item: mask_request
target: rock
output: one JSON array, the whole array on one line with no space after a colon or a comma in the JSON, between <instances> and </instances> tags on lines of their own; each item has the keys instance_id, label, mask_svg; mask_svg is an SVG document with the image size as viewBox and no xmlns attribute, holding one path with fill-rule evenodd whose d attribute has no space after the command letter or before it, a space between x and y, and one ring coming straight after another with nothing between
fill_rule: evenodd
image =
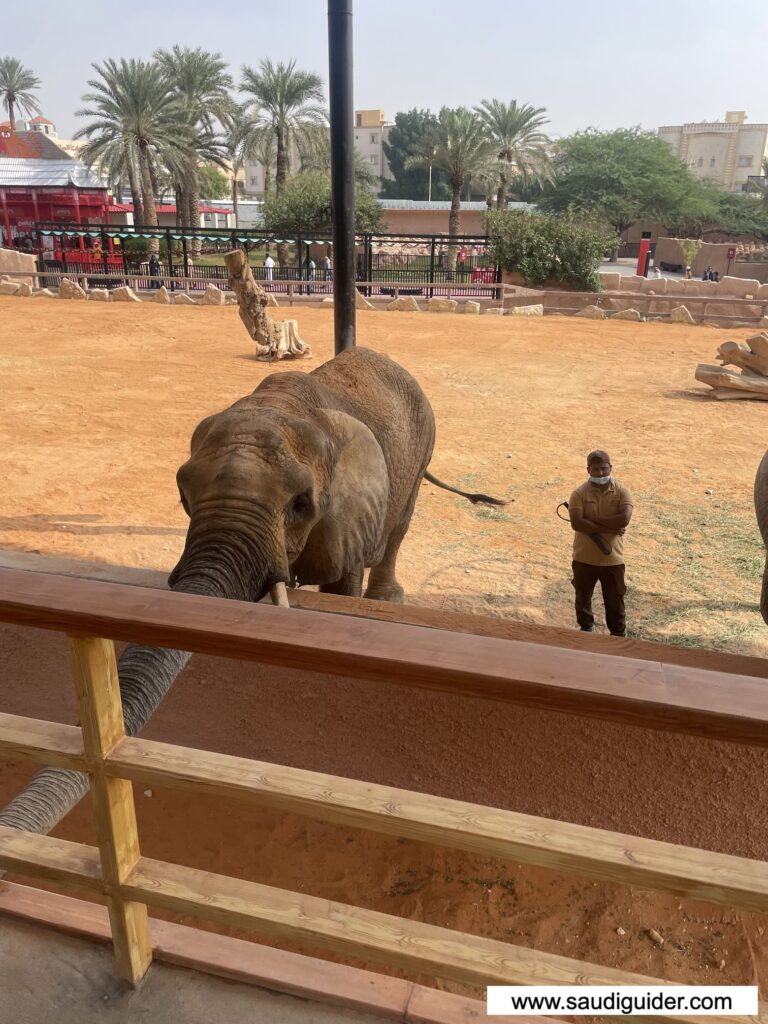
<instances>
[{"instance_id":1,"label":"rock","mask_svg":"<svg viewBox=\"0 0 768 1024\"><path fill-rule=\"evenodd\" d=\"M708 488L706 489L705 490L705 494L709 496L713 495L713 489L709 488Z\"/></svg>"},{"instance_id":2,"label":"rock","mask_svg":"<svg viewBox=\"0 0 768 1024\"><path fill-rule=\"evenodd\" d=\"M33 293L31 285L26 282L20 283L18 291L15 293L19 296L24 297L30 297Z\"/></svg>"},{"instance_id":3,"label":"rock","mask_svg":"<svg viewBox=\"0 0 768 1024\"><path fill-rule=\"evenodd\" d=\"M745 320L749 318L760 319L763 315L763 308L761 304L757 303L741 307L737 307L729 303L721 302L707 302L704 308L704 316L743 316ZM732 322L729 327L737 327L736 323Z\"/></svg>"},{"instance_id":4,"label":"rock","mask_svg":"<svg viewBox=\"0 0 768 1024\"><path fill-rule=\"evenodd\" d=\"M508 315L513 316L544 316L544 308L542 303L523 306L517 306L513 307L508 310Z\"/></svg>"},{"instance_id":5,"label":"rock","mask_svg":"<svg viewBox=\"0 0 768 1024\"><path fill-rule=\"evenodd\" d=\"M223 305L225 302L225 297L223 291L213 284L208 284L202 296L202 305Z\"/></svg>"},{"instance_id":6,"label":"rock","mask_svg":"<svg viewBox=\"0 0 768 1024\"><path fill-rule=\"evenodd\" d=\"M641 291L642 285L647 279L641 276L633 275L629 275L621 277L621 291L628 291L637 293Z\"/></svg>"},{"instance_id":7,"label":"rock","mask_svg":"<svg viewBox=\"0 0 768 1024\"><path fill-rule=\"evenodd\" d=\"M365 298L359 290L355 289L356 299L355 297L356 308L358 309L375 310L375 306Z\"/></svg>"},{"instance_id":8,"label":"rock","mask_svg":"<svg viewBox=\"0 0 768 1024\"><path fill-rule=\"evenodd\" d=\"M726 276L721 279L719 286L720 293L734 297L743 298L749 295L758 295L760 287L760 282L753 279L744 279L736 277Z\"/></svg>"},{"instance_id":9,"label":"rock","mask_svg":"<svg viewBox=\"0 0 768 1024\"><path fill-rule=\"evenodd\" d=\"M484 315L489 315L500 316L504 315L504 309L501 307L491 307L484 310Z\"/></svg>"},{"instance_id":10,"label":"rock","mask_svg":"<svg viewBox=\"0 0 768 1024\"><path fill-rule=\"evenodd\" d=\"M652 314L660 314L665 315L669 314L671 308L671 304L669 301L661 299L654 299L649 302L648 312Z\"/></svg>"},{"instance_id":11,"label":"rock","mask_svg":"<svg viewBox=\"0 0 768 1024\"><path fill-rule=\"evenodd\" d=\"M695 324L696 322L691 314L685 305L681 305L672 309L670 317L672 323Z\"/></svg>"},{"instance_id":12,"label":"rock","mask_svg":"<svg viewBox=\"0 0 768 1024\"><path fill-rule=\"evenodd\" d=\"M641 292L646 293L650 292L657 295L666 294L669 283L667 278L643 278L640 288Z\"/></svg>"},{"instance_id":13,"label":"rock","mask_svg":"<svg viewBox=\"0 0 768 1024\"><path fill-rule=\"evenodd\" d=\"M598 274L604 291L618 291L621 286L622 275L617 272L602 272Z\"/></svg>"},{"instance_id":14,"label":"rock","mask_svg":"<svg viewBox=\"0 0 768 1024\"><path fill-rule=\"evenodd\" d=\"M170 294L164 285L156 290L153 301L160 304L171 304L171 299Z\"/></svg>"},{"instance_id":15,"label":"rock","mask_svg":"<svg viewBox=\"0 0 768 1024\"><path fill-rule=\"evenodd\" d=\"M468 300L463 305L463 313L470 315L480 315L480 305L478 301Z\"/></svg>"},{"instance_id":16,"label":"rock","mask_svg":"<svg viewBox=\"0 0 768 1024\"><path fill-rule=\"evenodd\" d=\"M89 292L88 299L91 301L110 301L111 298L109 290L101 288L94 288Z\"/></svg>"},{"instance_id":17,"label":"rock","mask_svg":"<svg viewBox=\"0 0 768 1024\"><path fill-rule=\"evenodd\" d=\"M386 309L398 311L421 311L417 301L414 296L402 296L395 299L386 306Z\"/></svg>"},{"instance_id":18,"label":"rock","mask_svg":"<svg viewBox=\"0 0 768 1024\"><path fill-rule=\"evenodd\" d=\"M59 284L58 295L59 299L85 300L87 296L85 292L81 286L68 278L64 277Z\"/></svg>"},{"instance_id":19,"label":"rock","mask_svg":"<svg viewBox=\"0 0 768 1024\"><path fill-rule=\"evenodd\" d=\"M613 320L620 320L636 322L642 322L642 316L638 310L630 308L614 313L611 318Z\"/></svg>"},{"instance_id":20,"label":"rock","mask_svg":"<svg viewBox=\"0 0 768 1024\"><path fill-rule=\"evenodd\" d=\"M321 304L323 306L328 306L333 307L334 303L333 297L326 297L322 299ZM391 305L387 307L387 308L391 308Z\"/></svg>"},{"instance_id":21,"label":"rock","mask_svg":"<svg viewBox=\"0 0 768 1024\"><path fill-rule=\"evenodd\" d=\"M602 320L606 318L605 311L596 305L588 305L576 312L573 316L597 320Z\"/></svg>"},{"instance_id":22,"label":"rock","mask_svg":"<svg viewBox=\"0 0 768 1024\"><path fill-rule=\"evenodd\" d=\"M661 947L665 944L665 939L661 936L659 932L652 928L648 930L648 936L657 946Z\"/></svg>"},{"instance_id":23,"label":"rock","mask_svg":"<svg viewBox=\"0 0 768 1024\"><path fill-rule=\"evenodd\" d=\"M196 305L195 301L185 292L178 292L173 297L173 304L186 305Z\"/></svg>"},{"instance_id":24,"label":"rock","mask_svg":"<svg viewBox=\"0 0 768 1024\"><path fill-rule=\"evenodd\" d=\"M229 306L234 305L238 305L238 302L236 296L227 296L225 305Z\"/></svg>"},{"instance_id":25,"label":"rock","mask_svg":"<svg viewBox=\"0 0 768 1024\"><path fill-rule=\"evenodd\" d=\"M619 936L623 936L626 935L626 931L620 926L616 928L616 932Z\"/></svg>"},{"instance_id":26,"label":"rock","mask_svg":"<svg viewBox=\"0 0 768 1024\"><path fill-rule=\"evenodd\" d=\"M112 295L112 301L117 302L139 302L141 301L130 286L122 286L113 290Z\"/></svg>"},{"instance_id":27,"label":"rock","mask_svg":"<svg viewBox=\"0 0 768 1024\"><path fill-rule=\"evenodd\" d=\"M48 288L45 288L40 290L33 292L33 297L57 298L56 292Z\"/></svg>"},{"instance_id":28,"label":"rock","mask_svg":"<svg viewBox=\"0 0 768 1024\"><path fill-rule=\"evenodd\" d=\"M7 280L0 283L0 295L13 295L17 294L20 288L20 284Z\"/></svg>"},{"instance_id":29,"label":"rock","mask_svg":"<svg viewBox=\"0 0 768 1024\"><path fill-rule=\"evenodd\" d=\"M433 297L427 301L427 311L434 313L455 313L458 306L457 300L440 297Z\"/></svg>"}]
</instances>

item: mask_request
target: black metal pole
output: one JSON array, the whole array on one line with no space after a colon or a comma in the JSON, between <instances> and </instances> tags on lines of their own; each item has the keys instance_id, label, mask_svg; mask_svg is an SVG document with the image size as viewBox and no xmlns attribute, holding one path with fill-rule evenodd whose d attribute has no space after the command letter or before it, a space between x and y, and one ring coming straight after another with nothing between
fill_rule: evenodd
<instances>
[{"instance_id":1,"label":"black metal pole","mask_svg":"<svg viewBox=\"0 0 768 1024\"><path fill-rule=\"evenodd\" d=\"M355 345L355 181L354 144L352 0L328 0L329 80L331 165L333 257L334 335L336 354Z\"/></svg>"}]
</instances>

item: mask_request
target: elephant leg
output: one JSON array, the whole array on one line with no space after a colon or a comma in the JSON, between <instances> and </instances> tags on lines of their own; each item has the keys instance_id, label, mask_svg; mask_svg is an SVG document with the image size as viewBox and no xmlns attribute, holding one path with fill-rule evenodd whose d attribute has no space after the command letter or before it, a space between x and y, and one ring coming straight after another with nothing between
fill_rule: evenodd
<instances>
[{"instance_id":1,"label":"elephant leg","mask_svg":"<svg viewBox=\"0 0 768 1024\"><path fill-rule=\"evenodd\" d=\"M410 497L402 518L390 535L382 561L371 569L364 598L404 604L406 592L396 579L396 563L400 547L409 527L421 483L421 475Z\"/></svg>"},{"instance_id":2,"label":"elephant leg","mask_svg":"<svg viewBox=\"0 0 768 1024\"><path fill-rule=\"evenodd\" d=\"M329 584L322 584L319 588L320 592L324 593L355 597L361 597L364 568L362 565L360 567L344 575L336 582Z\"/></svg>"}]
</instances>

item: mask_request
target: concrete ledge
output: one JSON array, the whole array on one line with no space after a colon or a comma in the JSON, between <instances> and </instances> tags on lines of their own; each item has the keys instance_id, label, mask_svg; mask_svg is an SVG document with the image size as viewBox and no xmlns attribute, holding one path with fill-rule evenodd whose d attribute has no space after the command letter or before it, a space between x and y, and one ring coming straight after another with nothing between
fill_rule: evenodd
<instances>
[{"instance_id":1,"label":"concrete ledge","mask_svg":"<svg viewBox=\"0 0 768 1024\"><path fill-rule=\"evenodd\" d=\"M209 932L152 918L150 922L154 956L156 960L273 991L370 1015L376 1018L414 1024L453 1024L487 1020L484 1002L454 995L399 979ZM110 942L107 908L92 903L14 883L0 883L0 914L34 923L98 942ZM493 1017L494 1020L520 1024L547 1024L547 1017Z\"/></svg>"}]
</instances>

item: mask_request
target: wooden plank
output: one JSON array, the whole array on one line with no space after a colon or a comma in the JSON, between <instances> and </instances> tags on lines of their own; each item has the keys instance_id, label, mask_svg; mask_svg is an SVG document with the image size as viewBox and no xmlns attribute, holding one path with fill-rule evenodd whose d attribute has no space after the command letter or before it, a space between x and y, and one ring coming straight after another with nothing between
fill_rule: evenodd
<instances>
[{"instance_id":1,"label":"wooden plank","mask_svg":"<svg viewBox=\"0 0 768 1024\"><path fill-rule=\"evenodd\" d=\"M525 985L641 985L665 984L663 980L580 961L382 913L181 866L142 858L122 888L126 896L145 899L150 905L208 920L222 925L254 931L272 940L284 940L369 960L397 969L424 972L439 979L480 987L492 984ZM667 1015L654 1018L658 1021L678 1021L683 1018ZM732 1017L717 1020L734 1022Z\"/></svg>"},{"instance_id":2,"label":"wooden plank","mask_svg":"<svg viewBox=\"0 0 768 1024\"><path fill-rule=\"evenodd\" d=\"M256 800L260 805L349 826L574 873L619 884L634 885L757 912L768 912L768 864L762 862L464 802L277 765L127 737L107 760L106 771L145 784L178 788L212 795Z\"/></svg>"},{"instance_id":3,"label":"wooden plank","mask_svg":"<svg viewBox=\"0 0 768 1024\"><path fill-rule=\"evenodd\" d=\"M37 878L44 878L71 887L88 891L104 892L98 849L80 844L0 826L0 868Z\"/></svg>"},{"instance_id":4,"label":"wooden plank","mask_svg":"<svg viewBox=\"0 0 768 1024\"><path fill-rule=\"evenodd\" d=\"M0 760L21 757L40 763L69 769L84 770L85 766L81 730L77 727L2 713L0 713Z\"/></svg>"},{"instance_id":5,"label":"wooden plank","mask_svg":"<svg viewBox=\"0 0 768 1024\"><path fill-rule=\"evenodd\" d=\"M280 607L149 590L13 570L0 570L0 621L141 642L308 671L475 696L630 724L768 747L768 690L759 679L702 671L684 683L678 676L672 684L664 664L524 643L376 621L340 618L294 609L289 617Z\"/></svg>"},{"instance_id":6,"label":"wooden plank","mask_svg":"<svg viewBox=\"0 0 768 1024\"><path fill-rule=\"evenodd\" d=\"M103 757L125 736L114 643L110 640L95 638L70 638L69 645L72 670L80 710L83 740L91 783L92 799L117 968L119 975L135 986L145 974L152 960L152 946L146 905L124 899L120 891L120 885L140 859L140 854L132 786L128 780L110 777L105 774Z\"/></svg>"}]
</instances>

